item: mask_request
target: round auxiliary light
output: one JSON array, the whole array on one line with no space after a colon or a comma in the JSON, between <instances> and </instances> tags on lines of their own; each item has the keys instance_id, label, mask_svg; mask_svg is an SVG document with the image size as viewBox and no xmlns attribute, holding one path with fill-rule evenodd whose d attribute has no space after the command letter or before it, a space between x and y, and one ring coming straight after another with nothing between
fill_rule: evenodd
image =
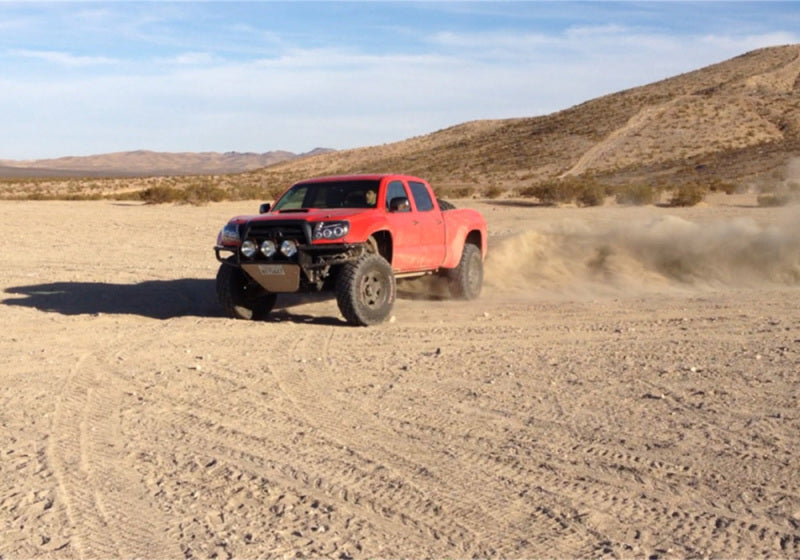
<instances>
[{"instance_id":1,"label":"round auxiliary light","mask_svg":"<svg viewBox=\"0 0 800 560\"><path fill-rule=\"evenodd\" d=\"M293 257L297 252L297 243L292 240L284 240L281 244L280 248L280 252L287 257Z\"/></svg>"},{"instance_id":2,"label":"round auxiliary light","mask_svg":"<svg viewBox=\"0 0 800 560\"><path fill-rule=\"evenodd\" d=\"M261 252L265 257L270 258L276 253L277 249L275 242L271 240L266 240L261 244L260 249Z\"/></svg>"},{"instance_id":3,"label":"round auxiliary light","mask_svg":"<svg viewBox=\"0 0 800 560\"><path fill-rule=\"evenodd\" d=\"M257 247L256 243L251 240L245 240L241 246L241 252L245 257L250 258L256 253Z\"/></svg>"}]
</instances>

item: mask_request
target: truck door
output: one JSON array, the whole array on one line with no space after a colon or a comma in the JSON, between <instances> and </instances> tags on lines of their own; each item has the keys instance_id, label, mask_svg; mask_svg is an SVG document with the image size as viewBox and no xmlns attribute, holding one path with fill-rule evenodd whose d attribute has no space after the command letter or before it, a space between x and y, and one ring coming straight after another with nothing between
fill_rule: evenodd
<instances>
[{"instance_id":1,"label":"truck door","mask_svg":"<svg viewBox=\"0 0 800 560\"><path fill-rule=\"evenodd\" d=\"M446 254L445 241L445 229L442 215L434 203L430 189L423 182L409 181L408 185L411 191L415 208L413 225L418 229L419 245L418 249L421 253L420 269L431 269L436 268L443 263Z\"/></svg>"},{"instance_id":2,"label":"truck door","mask_svg":"<svg viewBox=\"0 0 800 560\"><path fill-rule=\"evenodd\" d=\"M394 180L387 184L385 202L387 215L387 219L390 225L393 237L393 251L392 266L395 271L408 271L417 270L419 266L418 260L421 253L418 249L419 241L419 230L414 224L415 211L411 205L411 197L402 181ZM392 210L391 205L392 199L403 198L409 200L408 208Z\"/></svg>"}]
</instances>

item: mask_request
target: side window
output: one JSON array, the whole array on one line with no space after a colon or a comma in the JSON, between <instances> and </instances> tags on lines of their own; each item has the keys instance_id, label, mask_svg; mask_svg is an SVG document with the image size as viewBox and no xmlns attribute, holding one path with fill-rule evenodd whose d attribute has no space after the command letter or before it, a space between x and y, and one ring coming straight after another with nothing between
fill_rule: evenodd
<instances>
[{"instance_id":1,"label":"side window","mask_svg":"<svg viewBox=\"0 0 800 560\"><path fill-rule=\"evenodd\" d=\"M428 188L423 183L411 181L409 183L416 205L418 211L431 211L434 207Z\"/></svg>"},{"instance_id":2,"label":"side window","mask_svg":"<svg viewBox=\"0 0 800 560\"><path fill-rule=\"evenodd\" d=\"M393 181L388 184L386 194L386 209L388 210L390 206L390 203L393 198L402 197L407 198L408 196L403 185L402 181Z\"/></svg>"}]
</instances>

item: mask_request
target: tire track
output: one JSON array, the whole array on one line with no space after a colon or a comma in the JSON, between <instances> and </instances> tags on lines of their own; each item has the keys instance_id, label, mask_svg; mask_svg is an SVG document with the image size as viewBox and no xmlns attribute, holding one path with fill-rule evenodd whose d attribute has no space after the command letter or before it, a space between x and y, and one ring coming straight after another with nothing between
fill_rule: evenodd
<instances>
[{"instance_id":1,"label":"tire track","mask_svg":"<svg viewBox=\"0 0 800 560\"><path fill-rule=\"evenodd\" d=\"M510 477L503 476L503 467L479 454L469 453L447 454L448 445L444 442L432 442L428 434L409 438L409 429L397 430L398 424L387 424L382 416L367 410L358 410L358 403L343 400L327 387L313 381L326 377L315 372L332 365L330 346L350 347L348 336L337 337L341 330L330 330L321 344L315 337L306 336L298 339L290 352L289 363L273 366L274 373L282 377L281 385L284 391L293 396L296 406L310 422L342 444L357 449L374 461L384 465L399 479L414 486L416 492L434 504L433 509L425 508L414 502L401 503L400 508L410 516L429 511L428 515L422 518L426 524L439 527L444 534L458 535L458 540L451 538L464 554L517 554L528 545L532 524L550 524L561 539L568 538L576 543L576 551L589 551L591 537L577 524L562 521L568 517L555 514L541 503L527 504L522 513L510 509L507 502ZM441 453L436 465L419 463L414 457L427 456L438 443ZM376 499L396 502L396 496L386 496L386 491L378 487ZM466 500L460 490L465 487L471 488L470 497ZM416 424L416 419L403 419L402 424ZM447 394L433 395L447 402ZM307 360L299 356L317 356L316 360ZM445 433L443 428L435 426L434 431ZM347 408L348 415L341 414Z\"/></svg>"},{"instance_id":2,"label":"tire track","mask_svg":"<svg viewBox=\"0 0 800 560\"><path fill-rule=\"evenodd\" d=\"M397 503L412 502L414 511L423 511L436 507L400 477L327 436L317 425L308 423L303 415L293 415L294 406L288 409L280 396L272 394L266 400L262 394L271 388L262 378L249 376L245 383L235 368L215 364L192 374L207 376L230 391L217 390L194 394L183 384L177 394L159 387L149 389L147 398L159 412L144 429L153 438L170 438L177 452L197 457L196 462L217 467L230 466L268 480L299 495L310 494L324 496L345 507L360 525L376 526L381 534L392 535L387 542L408 541L410 527L413 545L422 550L430 541L445 540L440 527L427 525L415 516L406 514L407 508L397 508ZM375 499L376 488L391 488L395 499ZM253 431L252 426L271 425L269 432ZM310 440L308 444L298 439L298 432ZM143 478L152 479L152 473L145 473ZM170 403L163 410L158 403ZM151 488L152 493L160 492L158 488ZM274 376L268 373L267 381Z\"/></svg>"},{"instance_id":3,"label":"tire track","mask_svg":"<svg viewBox=\"0 0 800 560\"><path fill-rule=\"evenodd\" d=\"M582 432L563 424L555 424L559 430L568 430L569 435L552 439L577 442L569 447L553 447L550 439L520 438L506 442L514 449L504 449L499 433L527 433L524 424L511 418L505 424L495 425L483 435L471 427L470 445L464 445L466 438L456 444L461 462L469 464L471 472L492 473L503 481L504 487L496 487L500 495L524 496L522 509L550 520L553 527L537 537L543 546L548 539L543 535L570 535L578 554L586 554L589 543L593 543L592 554L612 549L624 555L632 550L658 552L677 547L689 551L729 550L733 542L738 549L756 552L767 550L791 550L797 538L793 532L757 522L739 538L737 521L718 508L695 503L697 482L713 489L720 481L715 472L703 479L690 465L643 459L641 455L620 448L616 439L605 440L594 431ZM286 386L297 392L297 401L302 402L302 395L311 396L314 404L308 420L323 426L337 439L346 440L349 433L339 425L349 422L336 417L336 394L327 386L313 383L315 379L327 379L314 373L328 361L331 339L324 345L314 344L314 340L299 340L293 351L296 363L298 356L322 354L322 359L306 364L284 367ZM381 442L400 434L417 442L426 441L445 450L451 442L455 427L443 421L434 425L418 421L410 407L398 416L399 408L379 413L372 409L359 410L359 402L339 402L348 405L360 429L374 432L372 439ZM623 527L662 527L649 538L642 536L646 529L623 531L608 529L621 523ZM527 449L520 460L511 460L503 452ZM478 478L469 481L469 487L481 489L488 486L486 480ZM577 473L587 466L595 475L588 480ZM332 408L326 413L318 411L321 402ZM435 393L431 399L449 400L447 395ZM336 345L346 347L349 338L345 335ZM404 476L413 476L413 468L403 467ZM392 466L403 465L394 455ZM373 426L364 421L366 413ZM594 511L605 512L600 515L589 515ZM340 426L338 434L330 426ZM675 495L686 496L676 502ZM381 456L392 456L383 450ZM502 518L494 517L503 526Z\"/></svg>"},{"instance_id":4,"label":"tire track","mask_svg":"<svg viewBox=\"0 0 800 560\"><path fill-rule=\"evenodd\" d=\"M129 476L129 470L121 461L119 421L124 393L110 383L114 379L102 374L104 366L92 352L81 356L73 367L57 398L46 455L58 485L58 492L64 504L72 531L70 543L79 558L122 557L148 557L157 552L164 553L172 548L160 538L162 525L146 503L136 499L136 492L132 491L138 482Z\"/></svg>"}]
</instances>

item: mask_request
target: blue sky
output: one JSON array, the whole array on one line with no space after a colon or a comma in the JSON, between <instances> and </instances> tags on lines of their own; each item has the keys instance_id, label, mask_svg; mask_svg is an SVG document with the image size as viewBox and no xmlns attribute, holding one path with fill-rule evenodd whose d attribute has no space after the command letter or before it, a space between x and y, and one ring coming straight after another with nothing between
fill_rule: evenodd
<instances>
[{"instance_id":1,"label":"blue sky","mask_svg":"<svg viewBox=\"0 0 800 560\"><path fill-rule=\"evenodd\" d=\"M543 115L607 94L700 68L761 47L800 42L800 3L790 2L336 2L0 2L0 159L32 159L144 149L170 152L287 150L298 153L321 147L340 149L394 142L472 120Z\"/></svg>"}]
</instances>

